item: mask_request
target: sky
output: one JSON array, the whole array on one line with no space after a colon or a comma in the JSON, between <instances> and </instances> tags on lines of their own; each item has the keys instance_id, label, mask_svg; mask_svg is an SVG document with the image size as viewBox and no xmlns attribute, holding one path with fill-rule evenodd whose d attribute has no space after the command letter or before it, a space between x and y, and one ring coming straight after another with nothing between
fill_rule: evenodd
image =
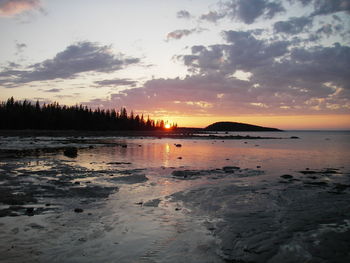
<instances>
[{"instance_id":1,"label":"sky","mask_svg":"<svg viewBox=\"0 0 350 263\"><path fill-rule=\"evenodd\" d=\"M118 109L124 107L137 113L142 113L156 119L162 119L189 127L204 127L216 121L235 121L286 129L350 129L350 0L118 0L0 0L0 100L5 101L12 96L18 100L39 101L43 103L57 102L67 105L83 104L93 108Z\"/></svg>"}]
</instances>

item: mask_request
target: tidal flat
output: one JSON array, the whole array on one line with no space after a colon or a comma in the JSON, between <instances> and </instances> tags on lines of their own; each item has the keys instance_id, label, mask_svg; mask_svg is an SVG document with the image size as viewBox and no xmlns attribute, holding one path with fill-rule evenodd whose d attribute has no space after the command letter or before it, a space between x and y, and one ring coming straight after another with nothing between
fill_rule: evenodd
<instances>
[{"instance_id":1,"label":"tidal flat","mask_svg":"<svg viewBox=\"0 0 350 263\"><path fill-rule=\"evenodd\" d=\"M141 135L130 136L91 134L37 134L33 135L7 132L0 137L0 262L350 262L350 132L222 133L181 137Z\"/></svg>"}]
</instances>

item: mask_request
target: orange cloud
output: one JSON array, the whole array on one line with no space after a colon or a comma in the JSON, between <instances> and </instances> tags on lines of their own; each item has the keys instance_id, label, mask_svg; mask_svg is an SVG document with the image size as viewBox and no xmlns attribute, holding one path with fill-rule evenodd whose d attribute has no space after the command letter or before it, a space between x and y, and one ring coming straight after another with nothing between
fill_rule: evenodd
<instances>
[{"instance_id":1,"label":"orange cloud","mask_svg":"<svg viewBox=\"0 0 350 263\"><path fill-rule=\"evenodd\" d=\"M2 0L4 1L0 1L0 16L10 17L32 9L37 8L41 5L40 0Z\"/></svg>"}]
</instances>

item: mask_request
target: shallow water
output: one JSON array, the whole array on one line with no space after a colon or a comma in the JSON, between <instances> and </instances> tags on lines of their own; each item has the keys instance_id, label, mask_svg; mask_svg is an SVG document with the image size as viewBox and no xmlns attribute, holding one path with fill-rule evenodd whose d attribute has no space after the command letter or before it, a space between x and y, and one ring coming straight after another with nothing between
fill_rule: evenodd
<instances>
[{"instance_id":1,"label":"shallow water","mask_svg":"<svg viewBox=\"0 0 350 263\"><path fill-rule=\"evenodd\" d=\"M35 198L36 202L26 202L8 214L9 204L0 205L8 215L0 218L0 246L1 262L40 262L235 262L333 262L349 262L350 215L350 132L284 132L279 133L248 133L253 136L283 137L284 139L239 140L131 138L92 138L80 138L80 142L72 142L70 138L0 138L0 149L32 149L46 147L76 146L80 148L77 158L65 157L61 151L33 156L0 159L1 191L22 192ZM34 214L28 214L26 207L34 207ZM83 209L82 213L73 212L77 208ZM96 142L109 141L106 145ZM330 245L329 238L337 245ZM288 139L295 135L300 139ZM287 174L292 177L280 178Z\"/></svg>"}]
</instances>

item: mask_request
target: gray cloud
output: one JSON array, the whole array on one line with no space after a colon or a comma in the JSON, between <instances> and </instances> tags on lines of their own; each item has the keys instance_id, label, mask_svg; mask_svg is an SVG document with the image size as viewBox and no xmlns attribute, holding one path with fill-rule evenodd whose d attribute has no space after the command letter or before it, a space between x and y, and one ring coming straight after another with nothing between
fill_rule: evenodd
<instances>
[{"instance_id":1,"label":"gray cloud","mask_svg":"<svg viewBox=\"0 0 350 263\"><path fill-rule=\"evenodd\" d=\"M182 38L186 36L188 36L194 33L200 33L207 29L201 28L194 28L192 29L185 29L175 30L167 34L167 37L166 37L168 41L171 40L177 40Z\"/></svg>"},{"instance_id":2,"label":"gray cloud","mask_svg":"<svg viewBox=\"0 0 350 263\"><path fill-rule=\"evenodd\" d=\"M285 12L285 10L281 3L277 1L259 0L232 0L226 3L228 9L227 11L230 16L235 19L243 22L247 24L252 24L257 18L262 17L269 19L273 18L276 14L280 13Z\"/></svg>"},{"instance_id":3,"label":"gray cloud","mask_svg":"<svg viewBox=\"0 0 350 263\"><path fill-rule=\"evenodd\" d=\"M39 9L41 5L41 4L40 0L0 0L0 16L4 16L4 17L16 15L29 10L34 9Z\"/></svg>"},{"instance_id":4,"label":"gray cloud","mask_svg":"<svg viewBox=\"0 0 350 263\"><path fill-rule=\"evenodd\" d=\"M16 43L16 50L15 54L17 55L23 52L23 50L28 46L24 43Z\"/></svg>"},{"instance_id":5,"label":"gray cloud","mask_svg":"<svg viewBox=\"0 0 350 263\"><path fill-rule=\"evenodd\" d=\"M279 21L274 24L274 29L275 33L283 33L292 35L301 33L305 28L310 28L312 25L313 19L309 17L292 17L285 21Z\"/></svg>"},{"instance_id":6,"label":"gray cloud","mask_svg":"<svg viewBox=\"0 0 350 263\"><path fill-rule=\"evenodd\" d=\"M128 79L112 79L108 80L96 81L94 83L101 87L104 86L135 86L137 83L137 81L135 81Z\"/></svg>"},{"instance_id":7,"label":"gray cloud","mask_svg":"<svg viewBox=\"0 0 350 263\"><path fill-rule=\"evenodd\" d=\"M291 3L300 3L304 6L305 6L311 3L313 0L287 0Z\"/></svg>"},{"instance_id":8,"label":"gray cloud","mask_svg":"<svg viewBox=\"0 0 350 263\"><path fill-rule=\"evenodd\" d=\"M275 58L281 57L288 52L288 46L291 44L287 41L277 41L270 43L265 40L260 40L255 37L253 32L235 31L225 31L224 36L228 44L224 45L213 45L206 48L202 46L194 46L192 49L193 54L182 56L184 62L186 66L190 67L191 71L207 72L218 71L225 74L230 74L237 70L250 71L256 67L268 65L273 63Z\"/></svg>"},{"instance_id":9,"label":"gray cloud","mask_svg":"<svg viewBox=\"0 0 350 263\"><path fill-rule=\"evenodd\" d=\"M337 12L344 11L348 13L350 12L350 1L348 0L314 0L314 6L315 12L314 10L313 15L325 15L335 13Z\"/></svg>"},{"instance_id":10,"label":"gray cloud","mask_svg":"<svg viewBox=\"0 0 350 263\"><path fill-rule=\"evenodd\" d=\"M200 18L202 20L204 20L215 23L216 22L221 19L225 17L225 14L223 13L219 13L215 11L211 11L206 14L201 15Z\"/></svg>"},{"instance_id":11,"label":"gray cloud","mask_svg":"<svg viewBox=\"0 0 350 263\"><path fill-rule=\"evenodd\" d=\"M181 56L184 63L194 74L183 79L156 79L146 82L142 88L135 88L112 94L110 100L95 100L89 105L104 105L108 107L115 105L122 105L141 111L158 112L169 111L175 114L185 114L189 112L194 115L218 114L223 115L250 113L283 114L319 114L348 113L350 109L350 47L337 44L330 47L317 46L313 47L296 47L285 41L258 39L253 32L235 31L227 31L223 34L228 44L207 46L198 45L191 48L192 54ZM238 70L248 72L252 76L246 80L241 80L232 74Z\"/></svg>"},{"instance_id":12,"label":"gray cloud","mask_svg":"<svg viewBox=\"0 0 350 263\"><path fill-rule=\"evenodd\" d=\"M80 42L76 44L68 46L64 51L60 52L52 59L48 59L42 62L31 65L25 70L4 70L0 73L0 77L11 77L11 82L16 83L25 83L37 81L60 79L66 79L75 78L79 73L92 72L112 72L123 68L129 65L138 63L140 60L137 58L130 58L126 57L122 54L113 54L108 46L100 46L95 43L89 42Z\"/></svg>"},{"instance_id":13,"label":"gray cloud","mask_svg":"<svg viewBox=\"0 0 350 263\"><path fill-rule=\"evenodd\" d=\"M194 33L194 30L183 29L181 30L175 30L167 34L167 40L174 39L181 39L182 37L190 35L190 34Z\"/></svg>"},{"instance_id":14,"label":"gray cloud","mask_svg":"<svg viewBox=\"0 0 350 263\"><path fill-rule=\"evenodd\" d=\"M62 91L62 89L54 88L52 89L46 90L42 90L45 92L52 93L57 93L61 91Z\"/></svg>"},{"instance_id":15,"label":"gray cloud","mask_svg":"<svg viewBox=\"0 0 350 263\"><path fill-rule=\"evenodd\" d=\"M191 18L191 14L186 10L181 10L179 11L178 11L176 15L178 16L176 17L182 19L180 18L189 19Z\"/></svg>"}]
</instances>

